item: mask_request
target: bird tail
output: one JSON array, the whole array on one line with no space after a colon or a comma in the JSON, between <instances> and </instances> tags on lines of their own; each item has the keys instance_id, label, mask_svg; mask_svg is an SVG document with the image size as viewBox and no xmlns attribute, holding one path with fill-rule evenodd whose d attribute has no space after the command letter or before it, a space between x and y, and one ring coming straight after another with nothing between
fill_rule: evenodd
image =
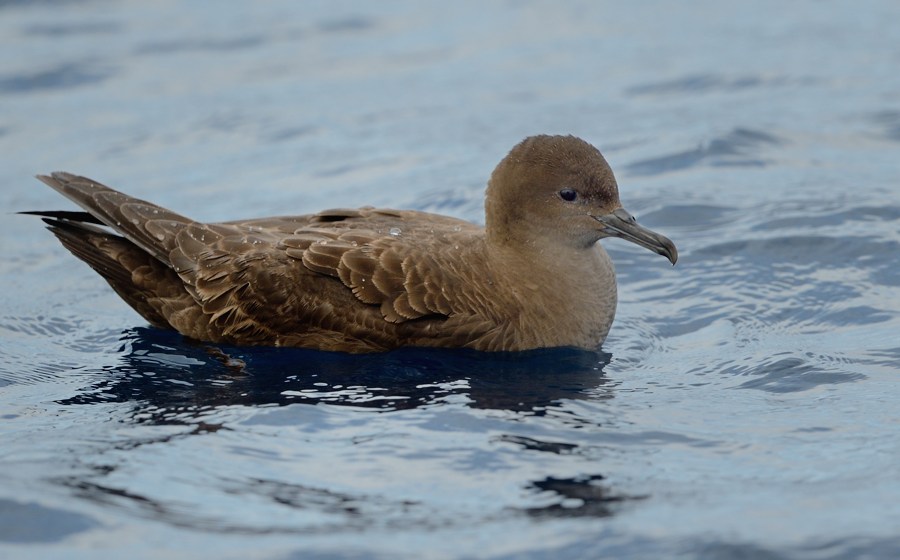
<instances>
[{"instance_id":1,"label":"bird tail","mask_svg":"<svg viewBox=\"0 0 900 560\"><path fill-rule=\"evenodd\" d=\"M170 266L169 253L175 246L175 238L178 232L193 221L156 204L132 197L85 177L63 172L55 172L48 175L38 175L37 178L84 209L90 217L78 212L53 212L35 213L49 218L66 220L70 224L102 224L114 230L158 260ZM68 219L73 216L77 219Z\"/></svg>"},{"instance_id":2,"label":"bird tail","mask_svg":"<svg viewBox=\"0 0 900 560\"><path fill-rule=\"evenodd\" d=\"M69 251L101 275L119 296L152 325L162 328L172 328L169 323L148 300L158 299L160 286L181 287L181 283L176 273L164 264L127 239L98 227L98 220L90 214L82 212L49 211L45 212L21 212L41 216L47 227Z\"/></svg>"}]
</instances>

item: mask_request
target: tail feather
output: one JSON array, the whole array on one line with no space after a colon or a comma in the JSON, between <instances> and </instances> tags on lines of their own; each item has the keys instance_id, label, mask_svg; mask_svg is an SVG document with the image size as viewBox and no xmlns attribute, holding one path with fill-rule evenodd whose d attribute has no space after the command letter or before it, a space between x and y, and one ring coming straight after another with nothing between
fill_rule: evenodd
<instances>
[{"instance_id":1,"label":"tail feather","mask_svg":"<svg viewBox=\"0 0 900 560\"><path fill-rule=\"evenodd\" d=\"M16 214L32 215L39 216L43 218L53 218L59 220L65 220L69 221L87 223L99 225L104 225L102 222L87 212L69 211L21 211Z\"/></svg>"},{"instance_id":2,"label":"tail feather","mask_svg":"<svg viewBox=\"0 0 900 560\"><path fill-rule=\"evenodd\" d=\"M152 274L163 277L172 276L171 282L181 285L176 275L166 266L126 239L88 223L60 218L60 214L67 215L76 215L81 213L39 212L28 212L32 214L43 215L48 228L71 253L86 263L103 277L121 298L153 325L162 328L172 328L170 324L150 301L157 295L137 283L134 274L136 270L142 267L147 270L139 270L140 275L146 277Z\"/></svg>"},{"instance_id":3,"label":"tail feather","mask_svg":"<svg viewBox=\"0 0 900 560\"><path fill-rule=\"evenodd\" d=\"M83 223L101 223L116 231L148 253L165 264L170 265L169 253L175 246L175 237L179 231L192 222L190 219L152 203L126 195L88 178L63 172L55 172L50 175L38 175L37 178L81 207L95 219L91 220L74 219ZM65 213L43 213L43 215L68 219Z\"/></svg>"}]
</instances>

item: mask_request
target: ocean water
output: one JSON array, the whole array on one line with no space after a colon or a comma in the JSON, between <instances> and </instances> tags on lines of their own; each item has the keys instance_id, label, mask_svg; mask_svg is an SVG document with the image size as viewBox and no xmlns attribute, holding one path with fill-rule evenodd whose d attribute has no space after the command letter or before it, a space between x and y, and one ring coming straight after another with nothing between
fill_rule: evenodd
<instances>
[{"instance_id":1,"label":"ocean water","mask_svg":"<svg viewBox=\"0 0 900 560\"><path fill-rule=\"evenodd\" d=\"M900 22L900 5L890 0L773 2L288 2L246 2L0 1L0 250L0 558L511 558L886 559L900 557ZM537 133L572 133L599 146L617 173L623 203L641 222L673 238L682 256L677 265L618 240L603 241L618 267L620 306L610 337L598 352L555 350L512 356L411 350L368 356L200 345L146 326L91 270L68 254L25 210L73 208L31 176L58 169L84 174L200 220L222 220L369 204L430 210L481 221L483 186L494 165L522 137Z\"/></svg>"}]
</instances>

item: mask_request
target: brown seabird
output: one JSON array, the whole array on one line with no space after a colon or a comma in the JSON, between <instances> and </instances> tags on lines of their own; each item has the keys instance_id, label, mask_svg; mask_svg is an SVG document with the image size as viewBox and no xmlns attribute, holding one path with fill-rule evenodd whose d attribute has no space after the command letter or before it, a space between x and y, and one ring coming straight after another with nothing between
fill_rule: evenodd
<instances>
[{"instance_id":1,"label":"brown seabird","mask_svg":"<svg viewBox=\"0 0 900 560\"><path fill-rule=\"evenodd\" d=\"M87 212L37 212L66 248L97 271L128 304L155 327L173 329L195 340L241 345L289 346L348 352L376 352L405 346L469 348L486 351L513 351L564 346L595 349L604 341L613 320L617 301L615 273L609 257L597 240L617 236L663 255L675 264L678 250L669 239L642 227L620 204L616 179L598 149L577 137L539 135L523 139L496 167L486 188L485 227L454 218L418 211L365 208L328 210L314 214L200 224L157 205L126 195L87 178L61 172L37 177Z\"/></svg>"}]
</instances>

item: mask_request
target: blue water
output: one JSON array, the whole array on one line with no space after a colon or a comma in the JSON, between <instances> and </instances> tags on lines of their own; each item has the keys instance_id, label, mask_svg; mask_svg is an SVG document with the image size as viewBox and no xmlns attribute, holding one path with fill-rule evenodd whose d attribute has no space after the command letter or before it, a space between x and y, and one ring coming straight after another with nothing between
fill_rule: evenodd
<instances>
[{"instance_id":1,"label":"blue water","mask_svg":"<svg viewBox=\"0 0 900 560\"><path fill-rule=\"evenodd\" d=\"M846 2L451 2L153 2L99 1L0 2L0 238L0 558L577 558L900 558L900 5L891 0ZM224 220L367 204L438 211L479 222L485 181L496 162L521 138L534 133L575 133L600 147L618 175L623 202L643 223L675 239L682 258L674 269L658 256L616 240L605 242L618 268L621 304L610 336L601 352L545 351L514 357L414 350L369 356L198 345L146 326L92 271L67 253L36 219L11 212L72 207L31 176L56 169L82 173L200 220Z\"/></svg>"}]
</instances>

